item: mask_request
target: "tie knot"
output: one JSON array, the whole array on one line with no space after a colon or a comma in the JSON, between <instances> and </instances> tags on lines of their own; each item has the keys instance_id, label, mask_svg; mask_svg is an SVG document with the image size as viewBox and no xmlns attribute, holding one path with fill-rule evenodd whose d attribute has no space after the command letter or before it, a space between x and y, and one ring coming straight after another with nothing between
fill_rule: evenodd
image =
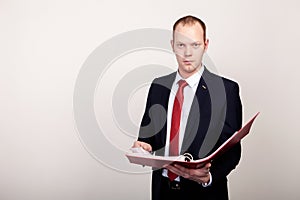
<instances>
[{"instance_id":1,"label":"tie knot","mask_svg":"<svg viewBox=\"0 0 300 200\"><path fill-rule=\"evenodd\" d=\"M186 81L184 80L180 80L178 81L179 87L179 88L183 88L188 85Z\"/></svg>"}]
</instances>

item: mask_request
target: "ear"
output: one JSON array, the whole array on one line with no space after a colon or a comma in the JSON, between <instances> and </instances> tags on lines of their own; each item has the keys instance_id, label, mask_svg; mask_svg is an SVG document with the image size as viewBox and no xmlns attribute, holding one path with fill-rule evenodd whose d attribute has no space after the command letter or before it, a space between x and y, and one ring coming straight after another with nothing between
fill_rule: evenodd
<instances>
[{"instance_id":1,"label":"ear","mask_svg":"<svg viewBox=\"0 0 300 200\"><path fill-rule=\"evenodd\" d=\"M172 40L170 40L170 42L173 52L175 52L174 49L174 41Z\"/></svg>"},{"instance_id":2,"label":"ear","mask_svg":"<svg viewBox=\"0 0 300 200\"><path fill-rule=\"evenodd\" d=\"M205 52L208 48L209 42L209 38L208 40L207 38L204 44L205 45L204 50Z\"/></svg>"}]
</instances>

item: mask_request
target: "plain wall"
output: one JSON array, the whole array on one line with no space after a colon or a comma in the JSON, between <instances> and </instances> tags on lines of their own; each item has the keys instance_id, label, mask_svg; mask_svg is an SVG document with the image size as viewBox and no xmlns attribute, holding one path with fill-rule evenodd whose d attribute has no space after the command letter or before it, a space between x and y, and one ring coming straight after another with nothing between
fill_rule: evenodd
<instances>
[{"instance_id":1,"label":"plain wall","mask_svg":"<svg viewBox=\"0 0 300 200\"><path fill-rule=\"evenodd\" d=\"M229 192L232 200L299 199L300 161L297 148L300 140L299 116L300 112L299 50L300 34L298 23L300 2L295 0L277 1L272 0L226 1L173 0L163 1L148 0L118 1L114 0L92 1L77 1L1 0L0 5L0 103L0 200L68 200L117 199L150 199L150 172L133 174L111 167L93 157L80 139L74 118L73 103L73 95L76 79L85 60L101 44L116 35L140 28L157 28L170 30L175 20L186 14L194 14L206 22L210 44L207 54L214 62L219 74L239 82L244 114L244 122L257 112L261 112L250 133L242 143L242 158L240 164L229 176ZM130 62L136 61L135 66L149 63L146 53L136 52L114 63L114 69L122 68L123 72L115 76L112 71L107 71L106 84L99 82L98 89L105 86L104 93L110 91L109 86L115 86L123 75L130 69ZM112 143L125 151L130 146L134 139L119 132L109 114L98 109L95 104L95 113L100 121L106 119L112 128L106 133ZM129 110L133 123L138 124L144 108L147 85L132 95ZM169 54L154 51L150 54L156 63L160 63L160 56L164 65L174 63L174 57ZM101 91L96 91L95 98L101 100ZM131 168L140 170L137 165ZM109 111L111 105L107 103Z\"/></svg>"}]
</instances>

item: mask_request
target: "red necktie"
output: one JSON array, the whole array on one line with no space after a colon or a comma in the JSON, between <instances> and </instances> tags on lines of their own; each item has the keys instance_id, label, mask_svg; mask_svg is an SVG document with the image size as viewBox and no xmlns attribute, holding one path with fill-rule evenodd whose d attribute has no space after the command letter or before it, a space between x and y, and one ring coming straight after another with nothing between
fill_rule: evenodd
<instances>
[{"instance_id":1,"label":"red necktie","mask_svg":"<svg viewBox=\"0 0 300 200\"><path fill-rule=\"evenodd\" d=\"M172 114L171 124L170 139L169 156L178 156L179 154L179 132L180 128L181 110L184 98L183 91L184 87L187 86L187 82L183 80L179 80L181 81L178 81L179 87L175 97L174 102ZM168 176L171 181L175 179L178 175L175 174L170 171L168 171Z\"/></svg>"}]
</instances>

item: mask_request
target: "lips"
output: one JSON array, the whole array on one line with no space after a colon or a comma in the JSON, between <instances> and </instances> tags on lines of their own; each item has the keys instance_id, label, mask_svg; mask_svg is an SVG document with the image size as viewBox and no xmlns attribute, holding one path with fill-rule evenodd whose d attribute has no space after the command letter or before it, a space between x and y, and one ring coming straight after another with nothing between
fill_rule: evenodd
<instances>
[{"instance_id":1,"label":"lips","mask_svg":"<svg viewBox=\"0 0 300 200\"><path fill-rule=\"evenodd\" d=\"M184 60L183 63L189 65L193 64L192 63L192 61L188 60Z\"/></svg>"}]
</instances>

